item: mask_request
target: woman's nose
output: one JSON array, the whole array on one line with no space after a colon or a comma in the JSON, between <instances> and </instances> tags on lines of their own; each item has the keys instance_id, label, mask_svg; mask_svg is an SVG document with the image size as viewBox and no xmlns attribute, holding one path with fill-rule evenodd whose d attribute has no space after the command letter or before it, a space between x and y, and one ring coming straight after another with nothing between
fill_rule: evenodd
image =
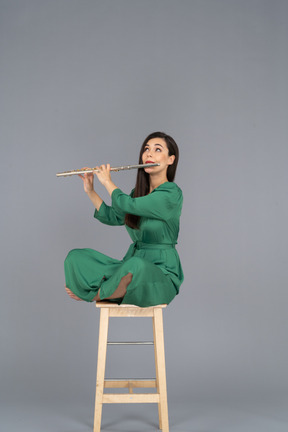
<instances>
[{"instance_id":1,"label":"woman's nose","mask_svg":"<svg viewBox=\"0 0 288 432\"><path fill-rule=\"evenodd\" d=\"M152 151L150 148L147 152L147 156L149 157L152 156Z\"/></svg>"}]
</instances>

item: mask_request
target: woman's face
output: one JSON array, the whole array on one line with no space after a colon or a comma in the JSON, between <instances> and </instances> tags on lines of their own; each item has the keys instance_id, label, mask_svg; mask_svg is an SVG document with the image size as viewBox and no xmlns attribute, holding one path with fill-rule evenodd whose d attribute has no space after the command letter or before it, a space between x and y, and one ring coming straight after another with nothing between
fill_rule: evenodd
<instances>
[{"instance_id":1,"label":"woman's face","mask_svg":"<svg viewBox=\"0 0 288 432\"><path fill-rule=\"evenodd\" d=\"M158 163L161 165L155 167L145 168L145 171L150 174L155 173L159 174L162 170L166 172L169 165L173 164L175 157L174 155L169 156L168 146L163 138L153 138L148 141L144 148L142 155L142 160L143 164L150 163Z\"/></svg>"}]
</instances>

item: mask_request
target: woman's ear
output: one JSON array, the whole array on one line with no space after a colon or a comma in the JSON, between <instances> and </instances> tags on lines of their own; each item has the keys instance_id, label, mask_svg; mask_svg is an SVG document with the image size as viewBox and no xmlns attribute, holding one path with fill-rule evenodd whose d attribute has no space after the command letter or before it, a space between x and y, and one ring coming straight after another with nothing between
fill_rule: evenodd
<instances>
[{"instance_id":1,"label":"woman's ear","mask_svg":"<svg viewBox=\"0 0 288 432\"><path fill-rule=\"evenodd\" d=\"M170 157L169 155L168 165L173 165L175 159L175 155L171 155Z\"/></svg>"}]
</instances>

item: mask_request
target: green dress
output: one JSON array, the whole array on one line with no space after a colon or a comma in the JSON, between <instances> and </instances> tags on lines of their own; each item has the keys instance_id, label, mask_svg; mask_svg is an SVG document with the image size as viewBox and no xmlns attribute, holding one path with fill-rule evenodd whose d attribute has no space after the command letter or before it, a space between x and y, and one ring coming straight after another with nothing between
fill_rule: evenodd
<instances>
[{"instance_id":1,"label":"green dress","mask_svg":"<svg viewBox=\"0 0 288 432\"><path fill-rule=\"evenodd\" d=\"M117 288L122 277L132 272L132 282L128 285L126 295L117 303L132 304L142 307L147 307L159 304L169 304L179 292L179 288L183 280L183 273L179 257L175 247L179 231L179 220L181 212L183 199L181 189L173 182L165 182L146 196L133 198L133 190L130 196L126 194L119 189L115 189L111 196L111 206L102 203L98 211L94 212L94 217L104 224L113 225L124 225L125 214L127 213L141 216L139 229L126 228L133 242L122 260L118 260L91 249L75 249L70 251L65 261L65 272L66 286L78 297L87 301L92 301L100 288L100 296L101 300L111 296Z\"/></svg>"}]
</instances>

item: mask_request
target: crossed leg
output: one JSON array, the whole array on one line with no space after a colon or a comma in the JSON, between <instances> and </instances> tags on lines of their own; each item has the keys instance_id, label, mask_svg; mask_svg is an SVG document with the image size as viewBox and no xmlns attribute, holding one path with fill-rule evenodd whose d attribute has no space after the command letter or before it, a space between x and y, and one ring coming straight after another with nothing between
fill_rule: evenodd
<instances>
[{"instance_id":1,"label":"crossed leg","mask_svg":"<svg viewBox=\"0 0 288 432\"><path fill-rule=\"evenodd\" d=\"M133 273L128 273L128 274L122 277L118 286L114 292L111 296L106 298L105 300L114 299L119 299L124 297L127 291L127 288L130 283L131 283L133 275L131 274ZM97 302L97 301L101 301L99 293L100 290L99 290L93 300Z\"/></svg>"},{"instance_id":2,"label":"crossed leg","mask_svg":"<svg viewBox=\"0 0 288 432\"><path fill-rule=\"evenodd\" d=\"M78 297L66 286L65 285L65 289L68 295L73 299L79 301L83 301L82 299Z\"/></svg>"},{"instance_id":3,"label":"crossed leg","mask_svg":"<svg viewBox=\"0 0 288 432\"><path fill-rule=\"evenodd\" d=\"M131 283L133 275L129 272L128 274L122 277L118 286L114 292L111 296L105 299L105 300L122 298L126 295L128 285ZM79 301L83 301L79 297L74 294L68 287L64 287L68 295L73 299ZM99 292L96 293L98 294L94 297L92 301L101 301L99 294Z\"/></svg>"}]
</instances>

